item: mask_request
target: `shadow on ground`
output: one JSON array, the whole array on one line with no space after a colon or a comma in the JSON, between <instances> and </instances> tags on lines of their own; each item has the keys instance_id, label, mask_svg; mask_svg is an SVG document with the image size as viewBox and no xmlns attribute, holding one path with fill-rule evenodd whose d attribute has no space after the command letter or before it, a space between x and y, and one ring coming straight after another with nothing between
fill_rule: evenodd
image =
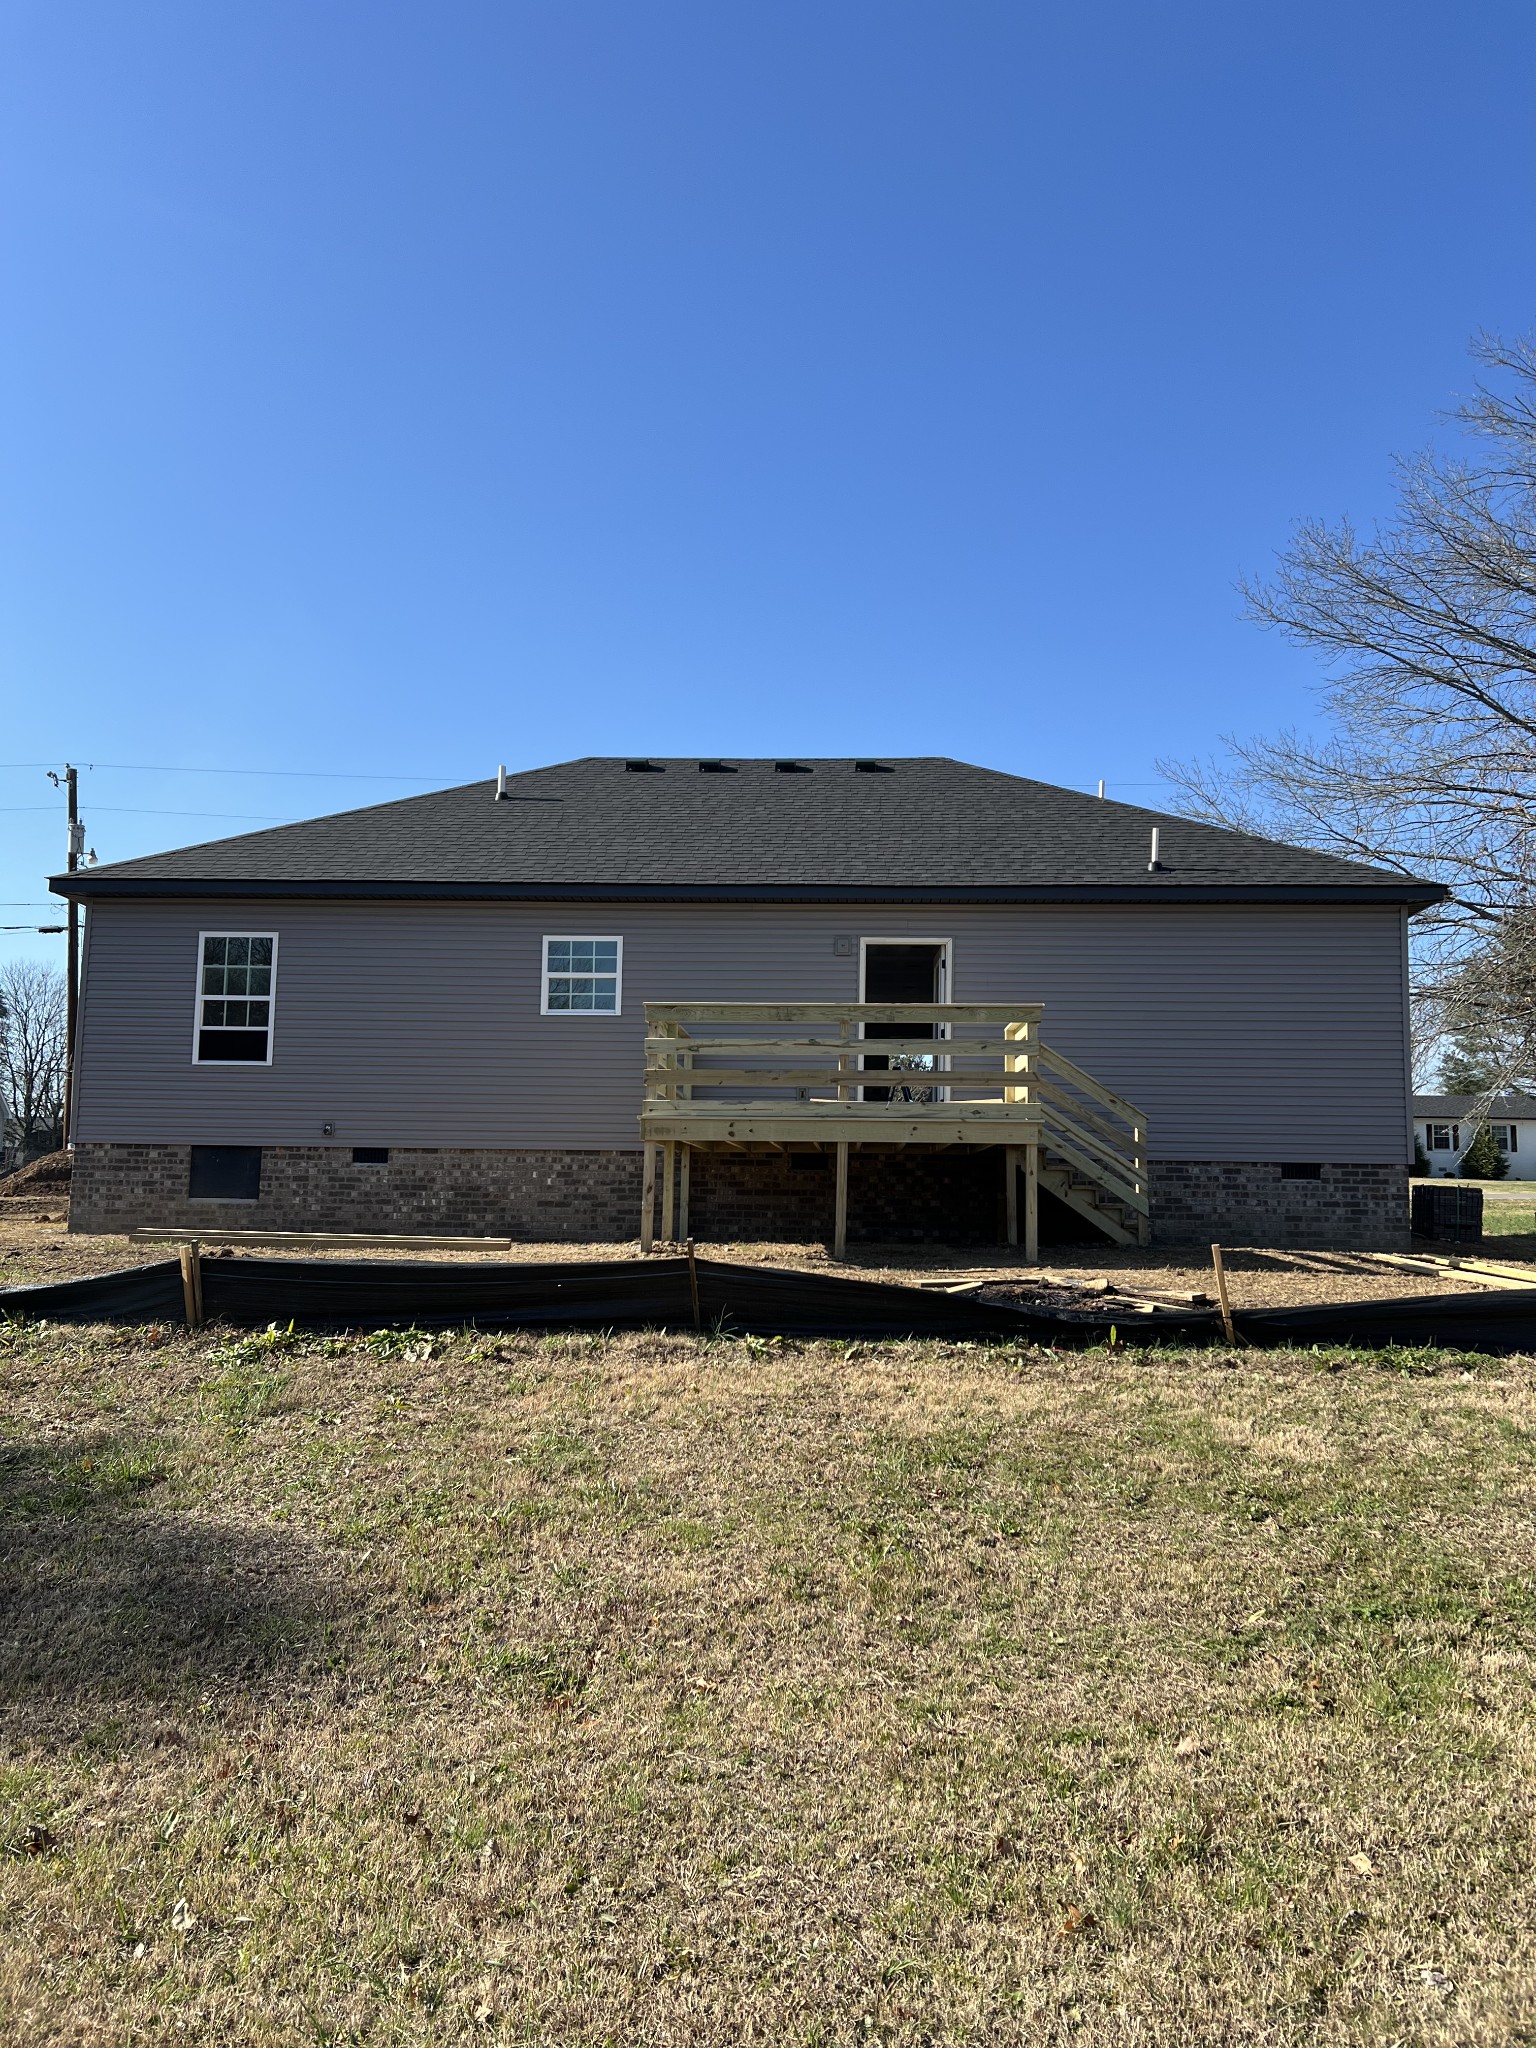
<instances>
[{"instance_id":1,"label":"shadow on ground","mask_svg":"<svg viewBox=\"0 0 1536 2048\"><path fill-rule=\"evenodd\" d=\"M341 1630L354 1603L341 1577L320 1554L282 1533L231 1527L162 1511L156 1500L167 1474L155 1451L103 1435L62 1446L11 1445L0 1448L0 1722L12 1735L58 1743L109 1716L126 1736L172 1707L308 1688L339 1663Z\"/></svg>"}]
</instances>

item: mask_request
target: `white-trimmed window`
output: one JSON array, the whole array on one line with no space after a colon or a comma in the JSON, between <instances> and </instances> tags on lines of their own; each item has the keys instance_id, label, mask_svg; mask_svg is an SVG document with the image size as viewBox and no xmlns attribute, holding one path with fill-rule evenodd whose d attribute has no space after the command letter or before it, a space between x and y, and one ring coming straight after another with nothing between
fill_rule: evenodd
<instances>
[{"instance_id":1,"label":"white-trimmed window","mask_svg":"<svg viewBox=\"0 0 1536 2048\"><path fill-rule=\"evenodd\" d=\"M622 939L618 937L574 936L545 936L543 947L542 1014L619 1014L621 1009Z\"/></svg>"},{"instance_id":2,"label":"white-trimmed window","mask_svg":"<svg viewBox=\"0 0 1536 2048\"><path fill-rule=\"evenodd\" d=\"M1430 1123L1427 1127L1427 1149L1431 1151L1460 1151L1459 1126L1451 1123Z\"/></svg>"},{"instance_id":3,"label":"white-trimmed window","mask_svg":"<svg viewBox=\"0 0 1536 2048\"><path fill-rule=\"evenodd\" d=\"M1502 1152L1509 1154L1517 1150L1517 1127L1512 1123L1507 1124L1494 1124L1490 1126L1495 1143Z\"/></svg>"},{"instance_id":4,"label":"white-trimmed window","mask_svg":"<svg viewBox=\"0 0 1536 2048\"><path fill-rule=\"evenodd\" d=\"M193 1057L195 1063L270 1064L277 946L275 933L200 933Z\"/></svg>"}]
</instances>

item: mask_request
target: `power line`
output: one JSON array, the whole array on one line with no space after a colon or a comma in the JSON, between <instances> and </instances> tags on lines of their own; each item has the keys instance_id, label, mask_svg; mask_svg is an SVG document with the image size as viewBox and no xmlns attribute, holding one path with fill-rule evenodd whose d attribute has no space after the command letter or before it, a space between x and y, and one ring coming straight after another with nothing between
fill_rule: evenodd
<instances>
[{"instance_id":1,"label":"power line","mask_svg":"<svg viewBox=\"0 0 1536 2048\"><path fill-rule=\"evenodd\" d=\"M239 814L193 810L166 810L137 807L115 807L92 803L90 808L93 815L134 815L226 819L286 823L298 822L292 818L273 814ZM52 806L8 806L5 815L22 815L40 812L52 813Z\"/></svg>"},{"instance_id":2,"label":"power line","mask_svg":"<svg viewBox=\"0 0 1536 2048\"><path fill-rule=\"evenodd\" d=\"M307 771L220 767L199 767L182 764L138 764L88 763L83 765L89 772L99 769L117 772L150 773L181 773L197 775L236 775L279 778L399 782L440 782L449 784L487 778L454 774L407 775L364 773L349 771ZM0 763L0 770L47 769L51 763Z\"/></svg>"}]
</instances>

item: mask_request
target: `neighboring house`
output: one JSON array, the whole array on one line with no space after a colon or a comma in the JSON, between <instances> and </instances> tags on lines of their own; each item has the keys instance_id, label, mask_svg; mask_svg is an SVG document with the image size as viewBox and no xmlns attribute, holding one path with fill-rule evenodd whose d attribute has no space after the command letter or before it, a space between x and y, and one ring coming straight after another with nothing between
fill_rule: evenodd
<instances>
[{"instance_id":1,"label":"neighboring house","mask_svg":"<svg viewBox=\"0 0 1536 2048\"><path fill-rule=\"evenodd\" d=\"M1408 917L1440 897L1433 884L949 760L586 760L494 780L52 879L88 907L75 1095L73 1229L101 1231L134 1225L468 1231L593 1241L635 1236L645 1164L640 1130L648 1005L709 1006L721 1031L750 1031L725 1004L775 1005L770 1044L794 1006L831 1005L854 1040L901 1031L927 1086L789 1088L755 1120L718 1122L718 1140L679 1155L699 1237L816 1235L831 1227L832 1177L812 1171L835 1153L853 1236L985 1239L1000 1230L1019 1161L1080 1214L1100 1213L1080 1171L1114 1117L1135 1128L1136 1186L1149 1190L1153 1234L1230 1242L1387 1243L1403 1232L1410 1138L1406 961ZM1033 1086L965 1084L967 1037L1028 1013L1043 1050ZM1017 1142L1056 1078L1062 1151ZM682 1123L657 1119L656 1082L648 1112L671 1173ZM858 1003L906 1007L901 1022L849 1016ZM920 1050L947 1032L954 1055Z\"/></svg>"},{"instance_id":2,"label":"neighboring house","mask_svg":"<svg viewBox=\"0 0 1536 2048\"><path fill-rule=\"evenodd\" d=\"M1435 1175L1459 1173L1460 1158L1472 1142L1481 1121L1489 1122L1495 1141L1507 1157L1510 1179L1536 1179L1536 1100L1518 1093L1495 1097L1491 1103L1470 1095L1426 1095L1413 1097L1414 1130Z\"/></svg>"}]
</instances>

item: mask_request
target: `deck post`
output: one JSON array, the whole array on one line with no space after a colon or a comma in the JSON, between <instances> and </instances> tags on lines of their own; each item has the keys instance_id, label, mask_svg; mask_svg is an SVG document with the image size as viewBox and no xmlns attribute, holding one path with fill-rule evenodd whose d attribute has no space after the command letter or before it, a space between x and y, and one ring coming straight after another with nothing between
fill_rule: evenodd
<instances>
[{"instance_id":1,"label":"deck post","mask_svg":"<svg viewBox=\"0 0 1536 2048\"><path fill-rule=\"evenodd\" d=\"M672 1242L676 1236L676 1166L677 1144L669 1140L663 1147L662 1206L661 1236L664 1241Z\"/></svg>"},{"instance_id":2,"label":"deck post","mask_svg":"<svg viewBox=\"0 0 1536 2048\"><path fill-rule=\"evenodd\" d=\"M1023 1253L1025 1262L1031 1264L1039 1263L1039 1146L1034 1142L1024 1148L1025 1160L1024 1240Z\"/></svg>"},{"instance_id":3,"label":"deck post","mask_svg":"<svg viewBox=\"0 0 1536 2048\"><path fill-rule=\"evenodd\" d=\"M678 1146L679 1156L677 1178L677 1237L685 1242L690 1239L690 1210L691 1146L685 1142Z\"/></svg>"},{"instance_id":4,"label":"deck post","mask_svg":"<svg viewBox=\"0 0 1536 2048\"><path fill-rule=\"evenodd\" d=\"M1020 1148L1010 1146L1005 1148L1006 1243L1011 1247L1017 1247L1019 1243L1018 1175L1020 1163Z\"/></svg>"},{"instance_id":5,"label":"deck post","mask_svg":"<svg viewBox=\"0 0 1536 2048\"><path fill-rule=\"evenodd\" d=\"M846 1251L849 1144L845 1139L835 1143L835 1204L833 1258L839 1261L844 1259Z\"/></svg>"},{"instance_id":6,"label":"deck post","mask_svg":"<svg viewBox=\"0 0 1536 2048\"><path fill-rule=\"evenodd\" d=\"M643 1148L643 1175L640 1247L642 1255L650 1253L653 1244L656 1183L656 1144L647 1141Z\"/></svg>"}]
</instances>

